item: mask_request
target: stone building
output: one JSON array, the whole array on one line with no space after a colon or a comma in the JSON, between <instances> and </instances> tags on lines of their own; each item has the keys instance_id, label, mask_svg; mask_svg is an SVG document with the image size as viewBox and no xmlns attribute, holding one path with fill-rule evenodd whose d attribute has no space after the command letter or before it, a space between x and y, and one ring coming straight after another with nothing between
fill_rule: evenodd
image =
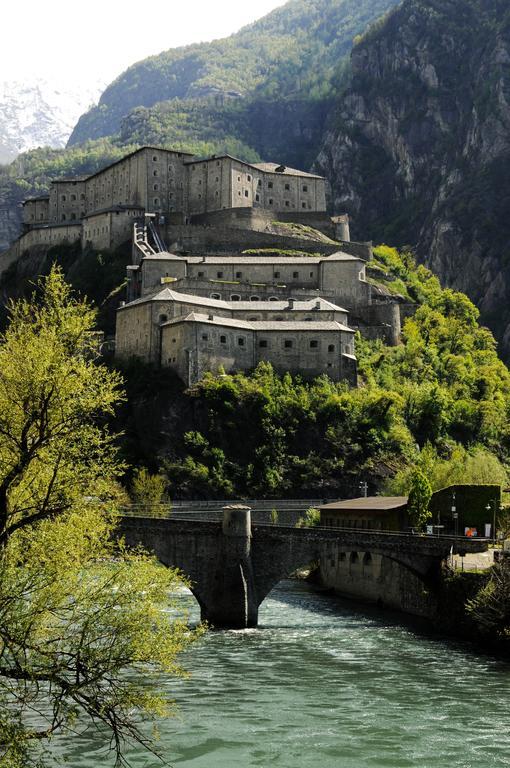
<instances>
[{"instance_id":1,"label":"stone building","mask_svg":"<svg viewBox=\"0 0 510 768\"><path fill-rule=\"evenodd\" d=\"M353 329L348 328L348 311L322 299L300 301L292 299L272 302L265 301L255 302L227 301L178 292L166 287L154 295L142 298L121 306L117 313L116 342L116 354L119 359L137 358L155 364L167 364L161 350L162 339L161 330L164 324L172 320L194 314L212 316L216 319L223 318L251 323L263 322L282 323L307 323L306 328L325 322L335 322L341 329L341 344L337 351L354 357ZM318 355L321 348L313 346L309 349L316 349ZM332 361L325 358L320 365Z\"/></svg>"},{"instance_id":2,"label":"stone building","mask_svg":"<svg viewBox=\"0 0 510 768\"><path fill-rule=\"evenodd\" d=\"M225 373L250 370L263 360L271 363L276 371L282 374L288 372L310 379L326 373L333 380L347 380L350 384L356 385L356 360L353 354L342 352L342 347L352 349L353 331L335 321L308 322L304 321L256 321L248 322L240 319L193 313L163 323L161 329L161 365L173 369L188 386L200 380L206 372Z\"/></svg>"},{"instance_id":3,"label":"stone building","mask_svg":"<svg viewBox=\"0 0 510 768\"><path fill-rule=\"evenodd\" d=\"M207 159L200 161L192 160L187 162L188 178L188 214L199 214L226 209L250 207L261 208L277 212L326 211L325 180L319 176L272 163L249 164L226 155Z\"/></svg>"},{"instance_id":4,"label":"stone building","mask_svg":"<svg viewBox=\"0 0 510 768\"><path fill-rule=\"evenodd\" d=\"M208 283L211 298L238 300L245 298L256 300L262 297L262 288L269 289L263 293L269 300L281 298L281 292L288 294L296 290L328 292L348 307L369 302L370 287L366 279L366 263L358 257L339 251L330 256L286 255L273 256L241 254L234 256L179 256L167 253L155 253L144 258L138 267L134 265L129 272L130 287L128 294L130 298L152 294L166 282L185 283L189 293L193 292L194 283Z\"/></svg>"},{"instance_id":5,"label":"stone building","mask_svg":"<svg viewBox=\"0 0 510 768\"><path fill-rule=\"evenodd\" d=\"M188 153L156 147L144 146L89 176L57 179L51 183L49 196L27 199L24 204L23 217L25 230L79 222L84 224L88 235L82 234L82 242L89 242L95 247L104 247L104 223L94 226L87 220L101 212L111 211L117 213L119 208L137 210L144 214L155 214L166 223L189 223L193 216L238 209L257 208L275 212L296 213L326 212L324 177L270 163L250 164L227 155L198 160ZM110 248L121 243L118 239L110 237Z\"/></svg>"},{"instance_id":6,"label":"stone building","mask_svg":"<svg viewBox=\"0 0 510 768\"><path fill-rule=\"evenodd\" d=\"M407 526L407 509L408 497L373 496L330 502L320 507L320 522L323 527L342 527L389 531L403 531Z\"/></svg>"},{"instance_id":7,"label":"stone building","mask_svg":"<svg viewBox=\"0 0 510 768\"><path fill-rule=\"evenodd\" d=\"M207 371L249 370L265 359L279 372L289 371L310 378L321 374L356 384L355 330L397 344L400 332L399 302L379 293L366 277L366 263L371 257L371 243L350 243L348 216L327 217L324 178L274 163L248 163L227 155L198 159L187 153L146 145L89 176L59 179L52 182L48 196L28 199L24 205L25 232L0 259L0 272L31 247L81 241L81 246L109 251L131 240L134 258L128 269L127 303L117 313L116 354L119 359L137 358L149 363L172 368L189 386ZM165 243L172 243L171 253Z\"/></svg>"}]
</instances>

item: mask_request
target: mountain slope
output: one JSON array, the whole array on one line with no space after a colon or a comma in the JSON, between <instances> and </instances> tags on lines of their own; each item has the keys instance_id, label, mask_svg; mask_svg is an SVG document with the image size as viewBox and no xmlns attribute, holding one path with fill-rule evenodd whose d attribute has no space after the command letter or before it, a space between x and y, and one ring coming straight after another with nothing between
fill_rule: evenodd
<instances>
[{"instance_id":1,"label":"mountain slope","mask_svg":"<svg viewBox=\"0 0 510 768\"><path fill-rule=\"evenodd\" d=\"M328 175L335 209L348 211L354 219L354 235L372 236L395 243L416 243L420 257L448 284L468 293L481 309L483 321L490 325L502 343L504 355L510 355L510 216L510 9L506 0L407 0L382 23L357 42L351 55L352 81L326 132L316 167Z\"/></svg>"},{"instance_id":2,"label":"mountain slope","mask_svg":"<svg viewBox=\"0 0 510 768\"><path fill-rule=\"evenodd\" d=\"M267 155L263 141L258 140L259 129L267 124L268 114L275 123L278 131L291 113L295 124L304 121L302 132L307 150L319 141L323 125L321 108L319 121L309 115L310 104L321 104L336 91L355 35L363 31L369 23L394 6L397 0L292 0L287 4L228 38L168 51L135 64L105 90L97 106L81 117L69 141L70 145L120 132L124 141L144 140L153 135L156 126L158 140L170 145L182 132L182 124L193 122L194 138L210 140L210 122L215 121L217 139L223 136L248 144L260 155ZM288 132L277 145L285 148L288 144ZM144 113L128 114L137 108L144 108ZM234 123L229 122L233 113Z\"/></svg>"},{"instance_id":3,"label":"mountain slope","mask_svg":"<svg viewBox=\"0 0 510 768\"><path fill-rule=\"evenodd\" d=\"M100 84L86 89L78 89L59 85L39 79L28 84L10 81L0 83L0 163L10 162L20 153L39 146L64 147L81 112L96 100L101 90Z\"/></svg>"}]
</instances>

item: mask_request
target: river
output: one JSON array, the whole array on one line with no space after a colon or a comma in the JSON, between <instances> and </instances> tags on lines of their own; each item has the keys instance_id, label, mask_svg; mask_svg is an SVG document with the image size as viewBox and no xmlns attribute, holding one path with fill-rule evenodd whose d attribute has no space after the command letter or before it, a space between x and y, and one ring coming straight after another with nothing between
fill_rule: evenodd
<instances>
[{"instance_id":1,"label":"river","mask_svg":"<svg viewBox=\"0 0 510 768\"><path fill-rule=\"evenodd\" d=\"M385 768L489 768L510 765L510 665L488 656L474 654L469 646L428 636L395 615L375 610L361 611L348 603L314 591L303 582L282 582L262 604L258 630L211 632L185 655L185 665L193 675L185 681L168 680L168 685L179 706L179 716L162 723L159 746L166 758L163 764L140 749L127 754L133 768L154 768L161 765L191 768ZM113 763L95 743L93 733L77 736L66 751L71 768L109 768Z\"/></svg>"}]
</instances>

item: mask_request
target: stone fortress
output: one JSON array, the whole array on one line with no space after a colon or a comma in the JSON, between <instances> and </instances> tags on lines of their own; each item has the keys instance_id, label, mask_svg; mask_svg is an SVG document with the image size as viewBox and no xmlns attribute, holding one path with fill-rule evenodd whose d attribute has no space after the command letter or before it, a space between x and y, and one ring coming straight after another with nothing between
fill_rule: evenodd
<instances>
[{"instance_id":1,"label":"stone fortress","mask_svg":"<svg viewBox=\"0 0 510 768\"><path fill-rule=\"evenodd\" d=\"M82 247L110 251L131 240L132 263L127 269L127 296L117 312L116 355L118 359L134 358L173 369L188 386L208 372L251 370L263 359L271 363L278 372L290 372L308 378L324 375L356 385L355 331L396 344L400 333L399 299L368 279L366 269L371 257L371 244L350 242L348 216L327 216L325 181L322 177L271 163L250 164L227 155L198 159L186 153L154 147L143 147L90 176L52 181L49 195L24 202L24 233L0 258L0 272L31 248L81 241Z\"/></svg>"}]
</instances>

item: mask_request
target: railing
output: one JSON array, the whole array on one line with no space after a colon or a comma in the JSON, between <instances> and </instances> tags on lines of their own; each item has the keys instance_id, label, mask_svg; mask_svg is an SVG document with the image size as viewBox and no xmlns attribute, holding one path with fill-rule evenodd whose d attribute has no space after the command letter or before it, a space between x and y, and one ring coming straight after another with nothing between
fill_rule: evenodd
<instances>
[{"instance_id":1,"label":"railing","mask_svg":"<svg viewBox=\"0 0 510 768\"><path fill-rule=\"evenodd\" d=\"M336 534L347 533L362 536L366 534L388 537L401 540L415 541L421 539L428 541L441 541L459 543L473 542L488 543L492 542L491 538L448 535L429 534L422 532L406 532L343 526L300 526L260 521L252 521L252 527L297 532L299 536L308 533L329 534ZM147 507L134 505L121 508L121 516L160 519L169 519L187 521L192 520L197 523L221 522L220 515L214 521L210 518L199 516L205 511L221 512L225 502L216 502L223 506L217 508L207 507L201 510L182 510L173 505L154 505ZM293 504L296 500L283 500ZM206 504L214 504L215 502L202 502ZM281 502L277 502L279 506Z\"/></svg>"},{"instance_id":2,"label":"railing","mask_svg":"<svg viewBox=\"0 0 510 768\"><path fill-rule=\"evenodd\" d=\"M167 249L165 244L158 232L152 220L150 218L148 226L154 242L158 251L161 252L165 252Z\"/></svg>"}]
</instances>

